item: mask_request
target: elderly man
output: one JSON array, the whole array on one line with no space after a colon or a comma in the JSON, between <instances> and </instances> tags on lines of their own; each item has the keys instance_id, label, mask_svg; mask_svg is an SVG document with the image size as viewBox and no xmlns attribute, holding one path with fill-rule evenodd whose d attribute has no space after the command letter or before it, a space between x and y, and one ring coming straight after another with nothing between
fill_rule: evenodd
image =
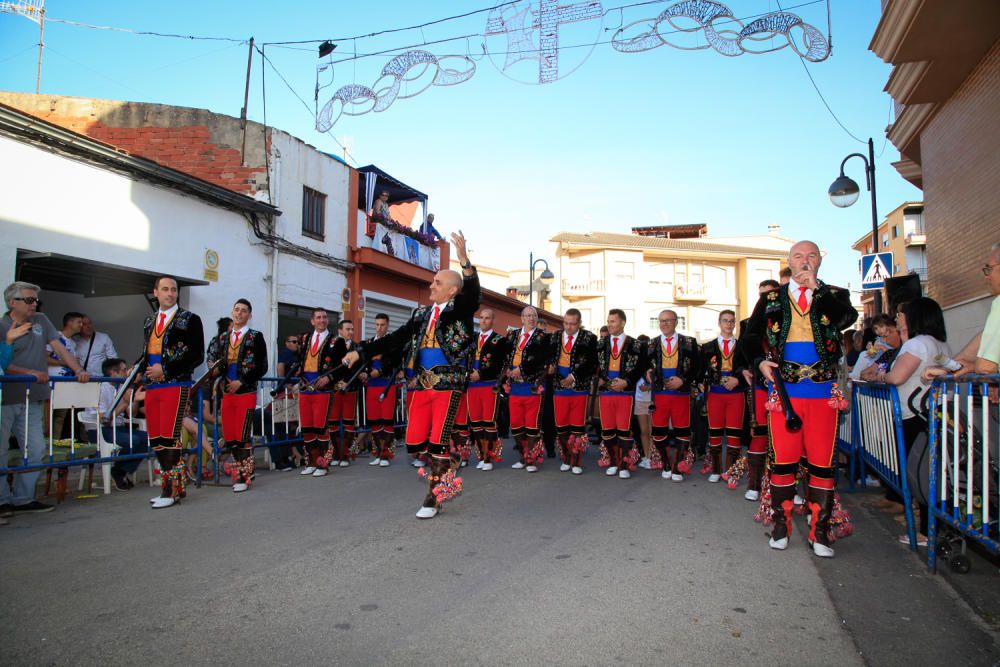
<instances>
[{"instance_id":1,"label":"elderly man","mask_svg":"<svg viewBox=\"0 0 1000 667\"><path fill-rule=\"evenodd\" d=\"M29 375L35 377L35 384L11 383L4 386L0 421L0 465L7 465L10 435L14 435L29 464L41 464L45 445L43 431L44 402L50 398L47 345L74 374L79 382L87 382L90 376L60 341L60 334L45 315L38 312L40 288L36 285L24 282L13 282L4 291L4 300L9 310L0 321L0 340L5 337L9 329L31 323L30 332L13 341L13 355L6 372L13 375ZM37 469L17 475L12 494L7 483L0 484L0 515L51 511L53 507L35 500L35 488L41 471Z\"/></svg>"},{"instance_id":2,"label":"elderly man","mask_svg":"<svg viewBox=\"0 0 1000 667\"><path fill-rule=\"evenodd\" d=\"M541 439L542 403L545 377L553 355L548 336L538 326L538 312L533 306L526 306L521 313L522 327L510 332L507 337L509 350L506 375L510 385L509 409L511 434L515 440L515 446L522 458L511 466L515 469L526 469L528 473L536 472L544 459L545 453Z\"/></svg>"},{"instance_id":3,"label":"elderly man","mask_svg":"<svg viewBox=\"0 0 1000 667\"><path fill-rule=\"evenodd\" d=\"M99 375L103 366L103 362L109 359L115 359L119 356L111 339L106 333L96 331L90 316L83 313L81 331L73 337L75 344L77 357L91 376Z\"/></svg>"},{"instance_id":4,"label":"elderly man","mask_svg":"<svg viewBox=\"0 0 1000 667\"><path fill-rule=\"evenodd\" d=\"M416 516L420 519L429 519L436 516L443 502L454 496L461 488L461 479L455 476L450 455L451 432L462 395L466 388L475 344L473 318L479 306L481 296L478 275L467 254L465 237L459 232L451 236L463 273L447 270L437 271L429 287L431 304L417 308L406 323L396 330L377 340L367 342L344 355L343 364L349 368L356 363L409 345L405 364L412 367L417 382L409 405L406 441L409 454L430 454L429 490Z\"/></svg>"},{"instance_id":5,"label":"elderly man","mask_svg":"<svg viewBox=\"0 0 1000 667\"><path fill-rule=\"evenodd\" d=\"M840 356L841 332L853 324L858 317L847 290L825 284L816 277L822 260L818 246L810 241L800 241L790 248L788 262L792 275L787 285L761 295L748 324L745 340L747 357L753 357L765 378L772 384L777 376L787 389L790 406L771 404L770 429L774 453L774 464L771 474L771 489L774 512L774 527L769 543L773 549L784 550L788 546L795 490L795 475L803 452L808 462L809 484L807 504L811 517L809 538L814 554L821 557L833 557L828 534L834 499L833 453L839 410L846 405L835 383ZM789 430L781 412L791 407L801 418L804 426L796 431Z\"/></svg>"}]
</instances>

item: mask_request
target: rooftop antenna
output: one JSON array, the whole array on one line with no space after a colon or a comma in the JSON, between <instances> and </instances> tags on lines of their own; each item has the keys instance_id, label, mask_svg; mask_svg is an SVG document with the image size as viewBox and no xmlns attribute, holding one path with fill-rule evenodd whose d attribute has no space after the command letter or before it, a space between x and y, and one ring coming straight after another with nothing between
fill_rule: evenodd
<instances>
[{"instance_id":1,"label":"rooftop antenna","mask_svg":"<svg viewBox=\"0 0 1000 667\"><path fill-rule=\"evenodd\" d=\"M21 0L0 0L0 13L8 13L21 15L39 24L40 28L38 50L35 94L39 94L42 62L42 56L44 44L44 19L45 15L44 0L25 1Z\"/></svg>"}]
</instances>

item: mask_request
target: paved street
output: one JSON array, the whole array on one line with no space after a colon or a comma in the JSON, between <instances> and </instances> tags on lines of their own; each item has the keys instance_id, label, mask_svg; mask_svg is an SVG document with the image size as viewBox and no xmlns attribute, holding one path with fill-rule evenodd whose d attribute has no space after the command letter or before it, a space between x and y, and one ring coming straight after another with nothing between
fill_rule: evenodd
<instances>
[{"instance_id":1,"label":"paved street","mask_svg":"<svg viewBox=\"0 0 1000 667\"><path fill-rule=\"evenodd\" d=\"M1000 657L996 637L937 577L933 577L852 499L859 534L837 544L837 559L820 562L807 552L800 518L788 553L772 552L743 495L694 477L678 485L646 471L627 481L607 478L597 470L592 450L586 475L561 474L550 459L538 475L502 467L490 473L466 469L466 491L432 522L413 518L425 487L410 467L398 461L386 470L357 464L320 479L264 471L251 492L238 497L226 488L193 489L181 507L156 513L147 508L147 487L94 500L70 500L51 514L21 517L0 530L0 557L6 565L2 582L3 663L7 665L177 664L626 664L697 665L726 663L783 665L992 664Z\"/></svg>"}]
</instances>

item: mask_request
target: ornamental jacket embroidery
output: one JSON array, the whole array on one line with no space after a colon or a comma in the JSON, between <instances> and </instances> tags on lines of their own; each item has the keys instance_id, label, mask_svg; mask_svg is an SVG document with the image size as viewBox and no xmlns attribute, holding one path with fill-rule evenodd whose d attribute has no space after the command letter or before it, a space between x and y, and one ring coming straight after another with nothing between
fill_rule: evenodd
<instances>
[{"instance_id":1,"label":"ornamental jacket embroidery","mask_svg":"<svg viewBox=\"0 0 1000 667\"><path fill-rule=\"evenodd\" d=\"M165 329L161 353L165 382L186 381L191 380L194 369L201 364L205 357L204 336L201 320L196 314L179 307L177 311ZM156 319L155 313L146 317L144 323L144 341L143 350L147 350Z\"/></svg>"},{"instance_id":2,"label":"ornamental jacket embroidery","mask_svg":"<svg viewBox=\"0 0 1000 667\"><path fill-rule=\"evenodd\" d=\"M523 383L540 384L544 382L549 364L553 361L552 354L551 337L537 327L521 352L520 370ZM513 362L522 333L521 328L508 333L506 340L509 347L506 366L509 370L513 367Z\"/></svg>"},{"instance_id":3,"label":"ornamental jacket embroidery","mask_svg":"<svg viewBox=\"0 0 1000 667\"><path fill-rule=\"evenodd\" d=\"M678 353L677 370L677 376L681 378L684 384L676 391L688 391L693 383L696 383L700 376L701 370L700 350L696 339L678 333L677 349ZM652 371L652 385L653 391L663 391L665 382L661 371L662 345L662 336L657 336L649 341L645 351L648 369Z\"/></svg>"},{"instance_id":4,"label":"ornamental jacket embroidery","mask_svg":"<svg viewBox=\"0 0 1000 667\"><path fill-rule=\"evenodd\" d=\"M481 294L477 271L473 268L472 276L463 276L463 285L458 294L441 309L435 328L435 339L447 362L447 366L439 366L434 369L439 379L434 389L465 391L472 357L477 343L473 325L473 318L479 307ZM421 340L429 325L434 309L432 305L418 307L404 325L376 341L372 341L356 348L363 362L376 355L383 354L392 349L406 349L405 365L417 370Z\"/></svg>"},{"instance_id":5,"label":"ornamental jacket embroidery","mask_svg":"<svg viewBox=\"0 0 1000 667\"><path fill-rule=\"evenodd\" d=\"M820 281L814 293L809 313L814 345L819 358L817 372L810 378L814 382L828 382L836 379L841 350L840 343L842 331L850 326L857 320L858 314L850 301L849 291L828 285ZM792 383L799 381L794 365L784 361L784 349L791 323L791 304L787 284L761 296L747 325L745 357L753 356L756 363L769 351L772 358L779 363L783 380Z\"/></svg>"},{"instance_id":6,"label":"ornamental jacket embroidery","mask_svg":"<svg viewBox=\"0 0 1000 667\"><path fill-rule=\"evenodd\" d=\"M598 337L591 331L581 328L576 335L570 357L570 372L574 377L574 383L571 389L575 391L589 391L597 369L597 361ZM562 349L564 332L560 330L552 334L552 364L558 363ZM556 390L563 389L557 374L554 378L554 385Z\"/></svg>"},{"instance_id":7,"label":"ornamental jacket embroidery","mask_svg":"<svg viewBox=\"0 0 1000 667\"><path fill-rule=\"evenodd\" d=\"M249 328L240 339L237 357L237 378L241 383L239 394L256 392L258 382L266 373L268 366L266 346L263 335L258 331ZM221 358L225 358L229 344L231 332L223 332L211 341L208 348L207 361L209 367L213 365Z\"/></svg>"},{"instance_id":8,"label":"ornamental jacket embroidery","mask_svg":"<svg viewBox=\"0 0 1000 667\"><path fill-rule=\"evenodd\" d=\"M478 371L480 381L492 381L497 379L508 357L509 351L507 338L497 332L493 332L484 343L480 355L480 363ZM475 339L475 344L478 345L478 335Z\"/></svg>"},{"instance_id":9,"label":"ornamental jacket embroidery","mask_svg":"<svg viewBox=\"0 0 1000 667\"><path fill-rule=\"evenodd\" d=\"M708 386L722 384L722 375L723 351L716 338L701 346L702 381ZM739 381L738 389L745 388L747 384L741 372L744 367L742 356L738 353L739 347L738 339L734 339L734 343L731 352L732 367L731 375Z\"/></svg>"},{"instance_id":10,"label":"ornamental jacket embroidery","mask_svg":"<svg viewBox=\"0 0 1000 667\"><path fill-rule=\"evenodd\" d=\"M328 334L319 351L319 355L317 373L320 374L326 373L339 363L343 356L342 351L339 358L335 357L334 346L338 338L331 330ZM304 368L305 361L308 353L313 331L298 335L299 341L299 350L297 359L297 363L300 369Z\"/></svg>"},{"instance_id":11,"label":"ornamental jacket embroidery","mask_svg":"<svg viewBox=\"0 0 1000 667\"><path fill-rule=\"evenodd\" d=\"M645 354L642 346L633 337L625 336L619 356L620 362L619 377L626 380L628 384L624 392L634 392L638 381L646 367ZM611 391L610 387L612 379L607 376L612 353L611 335L599 343L597 359L598 366L597 371L601 391Z\"/></svg>"}]
</instances>

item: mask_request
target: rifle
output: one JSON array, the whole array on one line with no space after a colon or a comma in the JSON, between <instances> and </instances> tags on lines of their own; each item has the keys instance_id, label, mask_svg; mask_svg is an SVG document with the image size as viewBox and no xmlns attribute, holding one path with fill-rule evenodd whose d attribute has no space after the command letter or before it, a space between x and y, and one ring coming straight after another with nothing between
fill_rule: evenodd
<instances>
[{"instance_id":1,"label":"rifle","mask_svg":"<svg viewBox=\"0 0 1000 667\"><path fill-rule=\"evenodd\" d=\"M223 356L218 359L207 369L205 373L196 380L192 385L188 394L188 409L191 409L191 403L195 398L201 389L211 383L217 371L221 371L226 366L226 358ZM216 393L213 386L212 394Z\"/></svg>"},{"instance_id":2,"label":"rifle","mask_svg":"<svg viewBox=\"0 0 1000 667\"><path fill-rule=\"evenodd\" d=\"M299 379L297 378L298 374L303 366L302 362L296 360L286 374L269 394L273 398L280 393L290 384Z\"/></svg>"},{"instance_id":3,"label":"rifle","mask_svg":"<svg viewBox=\"0 0 1000 667\"><path fill-rule=\"evenodd\" d=\"M303 391L316 391L316 384L320 379L332 377L349 369L345 366L339 365L314 378L312 382L306 383L302 388ZM357 377L368 367L364 364L359 364L357 369L346 382L345 389L352 384Z\"/></svg>"},{"instance_id":4,"label":"rifle","mask_svg":"<svg viewBox=\"0 0 1000 667\"><path fill-rule=\"evenodd\" d=\"M791 432L798 432L802 427L803 423L801 417L795 412L793 408L783 380L780 373L780 366L772 369L772 375L774 379L774 384L785 414L786 425L786 429ZM770 351L766 360L772 361Z\"/></svg>"}]
</instances>

